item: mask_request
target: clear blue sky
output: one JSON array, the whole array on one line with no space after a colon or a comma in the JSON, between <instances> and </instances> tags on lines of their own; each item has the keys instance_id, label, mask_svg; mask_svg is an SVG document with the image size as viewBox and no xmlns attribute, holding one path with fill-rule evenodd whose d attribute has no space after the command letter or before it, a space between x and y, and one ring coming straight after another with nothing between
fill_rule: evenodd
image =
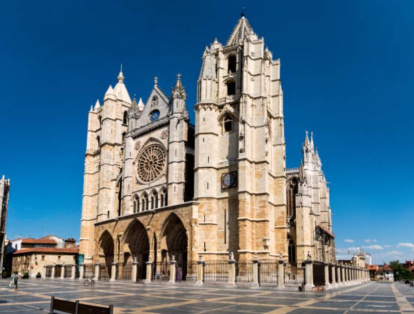
<instances>
[{"instance_id":1,"label":"clear blue sky","mask_svg":"<svg viewBox=\"0 0 414 314\"><path fill-rule=\"evenodd\" d=\"M197 80L204 48L216 38L225 43L240 16L241 8L246 6L246 16L257 34L264 37L266 44L276 58L281 58L284 99L288 167L297 167L301 158L300 148L306 130L313 131L326 176L331 188L331 203L338 250L344 255L357 247L368 247L376 263L397 259L414 258L413 218L414 206L413 126L414 54L414 1L383 0L301 1L295 0L261 1L21 1L3 1L0 13L0 73L3 81L0 87L0 117L1 133L0 173L11 179L11 188L7 232L7 237L28 236L36 237L51 233L64 237L79 238L87 116L90 106L103 96L109 84L115 84L120 65L124 65L125 82L130 94L147 99L156 74L162 89L168 93L174 83L176 74L180 72L188 94L187 104L193 120Z\"/></svg>"}]
</instances>

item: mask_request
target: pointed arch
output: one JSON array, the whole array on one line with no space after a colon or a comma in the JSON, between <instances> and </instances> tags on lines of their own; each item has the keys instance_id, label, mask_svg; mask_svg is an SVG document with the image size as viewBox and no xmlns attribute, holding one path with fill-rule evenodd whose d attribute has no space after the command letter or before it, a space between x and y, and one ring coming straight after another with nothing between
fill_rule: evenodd
<instances>
[{"instance_id":1,"label":"pointed arch","mask_svg":"<svg viewBox=\"0 0 414 314\"><path fill-rule=\"evenodd\" d=\"M164 223L162 228L161 243L161 255L162 261L166 261L171 260L173 255L174 255L178 267L181 268L182 279L185 280L187 272L188 248L188 240L187 231L183 223L179 217L175 213L171 213L167 218Z\"/></svg>"},{"instance_id":2,"label":"pointed arch","mask_svg":"<svg viewBox=\"0 0 414 314\"><path fill-rule=\"evenodd\" d=\"M145 211L149 210L149 197L147 192L144 192L141 197L141 211Z\"/></svg>"},{"instance_id":3,"label":"pointed arch","mask_svg":"<svg viewBox=\"0 0 414 314\"><path fill-rule=\"evenodd\" d=\"M162 187L159 192L159 201L160 207L164 207L168 206L168 202L167 189L166 187Z\"/></svg>"},{"instance_id":4,"label":"pointed arch","mask_svg":"<svg viewBox=\"0 0 414 314\"><path fill-rule=\"evenodd\" d=\"M150 206L151 210L156 209L159 207L159 197L158 193L156 189L153 189L150 194Z\"/></svg>"},{"instance_id":5,"label":"pointed arch","mask_svg":"<svg viewBox=\"0 0 414 314\"><path fill-rule=\"evenodd\" d=\"M101 235L98 242L98 247L99 251L98 254L100 261L101 262L102 262L106 265L106 269L108 277L109 278L111 278L111 266L114 260L114 242L113 238L108 230L105 230Z\"/></svg>"},{"instance_id":6,"label":"pointed arch","mask_svg":"<svg viewBox=\"0 0 414 314\"><path fill-rule=\"evenodd\" d=\"M130 223L126 230L124 237L124 250L129 251L131 256L133 260L136 259L138 263L138 279L144 279L146 271L145 267L147 262L149 258L149 251L150 247L149 238L145 226L137 219Z\"/></svg>"}]
</instances>

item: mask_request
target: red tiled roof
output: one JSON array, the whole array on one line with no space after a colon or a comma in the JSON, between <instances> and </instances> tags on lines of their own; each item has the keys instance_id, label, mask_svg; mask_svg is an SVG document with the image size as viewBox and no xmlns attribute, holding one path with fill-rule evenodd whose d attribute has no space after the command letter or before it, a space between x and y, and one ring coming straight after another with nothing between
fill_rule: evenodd
<instances>
[{"instance_id":1,"label":"red tiled roof","mask_svg":"<svg viewBox=\"0 0 414 314\"><path fill-rule=\"evenodd\" d=\"M25 238L23 239L22 240L22 244L56 244L56 241L51 239L39 239Z\"/></svg>"},{"instance_id":2,"label":"red tiled roof","mask_svg":"<svg viewBox=\"0 0 414 314\"><path fill-rule=\"evenodd\" d=\"M387 265L384 265L383 269L386 271L392 271L393 269Z\"/></svg>"},{"instance_id":3,"label":"red tiled roof","mask_svg":"<svg viewBox=\"0 0 414 314\"><path fill-rule=\"evenodd\" d=\"M377 271L379 269L378 265L366 265L366 268L369 270Z\"/></svg>"},{"instance_id":4,"label":"red tiled roof","mask_svg":"<svg viewBox=\"0 0 414 314\"><path fill-rule=\"evenodd\" d=\"M50 253L69 254L77 254L79 253L79 249L78 247L66 248L43 248L39 247L41 248L24 248L17 251L12 254L16 255L28 253Z\"/></svg>"}]
</instances>

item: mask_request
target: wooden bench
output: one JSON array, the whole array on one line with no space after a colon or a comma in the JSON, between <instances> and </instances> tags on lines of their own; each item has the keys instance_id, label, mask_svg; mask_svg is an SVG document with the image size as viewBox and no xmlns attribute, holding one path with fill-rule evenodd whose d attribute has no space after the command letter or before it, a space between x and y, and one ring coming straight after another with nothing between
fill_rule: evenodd
<instances>
[{"instance_id":1,"label":"wooden bench","mask_svg":"<svg viewBox=\"0 0 414 314\"><path fill-rule=\"evenodd\" d=\"M77 299L75 302L61 299L57 299L52 296L51 298L50 313L53 314L54 310L67 313L76 314L113 314L113 305L105 306L99 306L80 303Z\"/></svg>"}]
</instances>

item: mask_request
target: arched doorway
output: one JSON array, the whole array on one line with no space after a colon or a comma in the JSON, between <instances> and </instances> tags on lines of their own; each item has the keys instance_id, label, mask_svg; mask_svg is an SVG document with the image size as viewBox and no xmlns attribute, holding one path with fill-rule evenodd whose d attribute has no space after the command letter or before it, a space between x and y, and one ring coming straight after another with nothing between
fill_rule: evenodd
<instances>
[{"instance_id":1,"label":"arched doorway","mask_svg":"<svg viewBox=\"0 0 414 314\"><path fill-rule=\"evenodd\" d=\"M142 223L137 220L135 220L130 226L127 231L125 241L130 251L130 256L129 258L131 262L136 258L138 264L138 268L137 279L145 279L146 275L146 263L149 258L149 241L146 229L145 228Z\"/></svg>"},{"instance_id":2,"label":"arched doorway","mask_svg":"<svg viewBox=\"0 0 414 314\"><path fill-rule=\"evenodd\" d=\"M102 263L106 266L100 270L100 277L105 278L103 279L111 278L111 267L114 260L114 242L112 237L108 231L105 231L101 236L99 243L99 261L102 266Z\"/></svg>"},{"instance_id":3,"label":"arched doorway","mask_svg":"<svg viewBox=\"0 0 414 314\"><path fill-rule=\"evenodd\" d=\"M185 280L187 273L187 251L188 241L186 229L180 219L174 214L170 215L165 224L163 229L163 233L161 243L161 258L162 262L167 262L172 260L173 254L177 263L177 278Z\"/></svg>"}]
</instances>

